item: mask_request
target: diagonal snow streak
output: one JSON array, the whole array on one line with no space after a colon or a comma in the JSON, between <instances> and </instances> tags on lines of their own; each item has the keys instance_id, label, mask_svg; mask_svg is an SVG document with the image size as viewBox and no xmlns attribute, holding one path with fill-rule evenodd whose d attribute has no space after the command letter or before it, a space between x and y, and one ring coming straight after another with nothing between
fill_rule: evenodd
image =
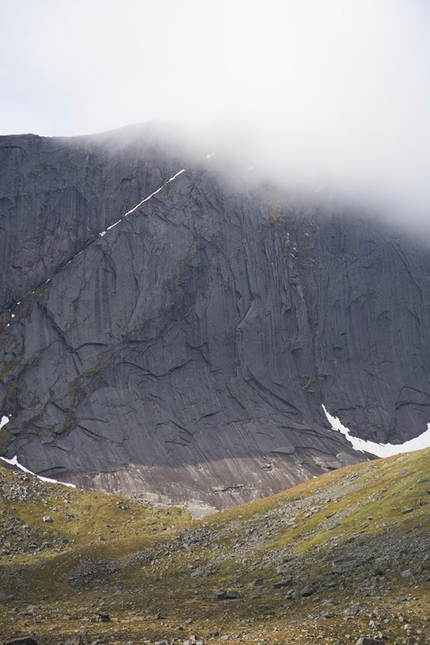
<instances>
[{"instance_id":1,"label":"diagonal snow streak","mask_svg":"<svg viewBox=\"0 0 430 645\"><path fill-rule=\"evenodd\" d=\"M164 183L161 187L145 198L134 207L123 215L121 218L111 225L105 230L98 234L99 237L103 237L107 232L115 227L129 215L137 212L144 204L161 191L171 182L175 180L180 175L185 172L186 169L182 169ZM85 249L92 245L97 239L97 237L91 240L85 247L68 260L65 266L69 265L74 259L83 253ZM33 289L30 293L32 296L36 291L36 290L48 283L51 279L52 276ZM18 306L21 302L21 299L17 304ZM12 314L12 319L16 315ZM26 294L22 299L25 297L30 294Z\"/></svg>"},{"instance_id":2,"label":"diagonal snow streak","mask_svg":"<svg viewBox=\"0 0 430 645\"><path fill-rule=\"evenodd\" d=\"M422 449L430 447L430 422L427 426L427 430L417 437L413 439L409 440L402 444L380 444L359 438L351 435L349 429L344 426L337 417L331 416L323 404L322 406L327 418L331 425L333 430L340 432L345 436L352 445L354 449L363 452L367 452L375 455L381 458L403 453Z\"/></svg>"},{"instance_id":3,"label":"diagonal snow streak","mask_svg":"<svg viewBox=\"0 0 430 645\"><path fill-rule=\"evenodd\" d=\"M98 235L103 236L107 233L106 232L112 229L118 225L126 217L139 211L142 206L166 187L169 183L173 181L180 175L186 171L183 169L178 172L172 177L168 180L159 188L147 197L145 198L134 207L123 215L118 221L111 225L104 231Z\"/></svg>"}]
</instances>

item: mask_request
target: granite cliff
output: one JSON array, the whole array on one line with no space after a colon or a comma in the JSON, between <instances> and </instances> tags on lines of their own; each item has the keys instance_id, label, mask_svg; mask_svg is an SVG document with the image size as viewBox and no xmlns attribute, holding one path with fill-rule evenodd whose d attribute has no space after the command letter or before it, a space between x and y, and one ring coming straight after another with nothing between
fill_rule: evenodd
<instances>
[{"instance_id":1,"label":"granite cliff","mask_svg":"<svg viewBox=\"0 0 430 645\"><path fill-rule=\"evenodd\" d=\"M28 135L0 137L0 263L0 412L11 419L0 431L0 449L6 457L14 456L35 472L103 490L143 495L154 501L187 502L219 508L278 491L321 472L363 459L340 434L331 430L322 409L322 403L358 436L375 441L397 443L421 434L430 418L430 350L428 320L430 297L430 250L366 213L323 197L310 199L240 174L232 181L221 158L196 157L182 138L152 124L101 135L51 139Z\"/></svg>"}]
</instances>

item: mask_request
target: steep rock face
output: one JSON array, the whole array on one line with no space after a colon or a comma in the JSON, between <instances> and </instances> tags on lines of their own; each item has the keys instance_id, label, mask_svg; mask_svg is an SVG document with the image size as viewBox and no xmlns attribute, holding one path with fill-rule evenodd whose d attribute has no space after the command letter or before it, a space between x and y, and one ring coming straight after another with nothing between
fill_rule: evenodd
<instances>
[{"instance_id":1,"label":"steep rock face","mask_svg":"<svg viewBox=\"0 0 430 645\"><path fill-rule=\"evenodd\" d=\"M3 233L0 239L0 309L9 306L46 280L60 267L95 238L103 230L140 201L145 196L153 192L183 166L185 155L179 137L155 124L132 126L113 133L69 138L48 138L30 135L0 137L0 226Z\"/></svg>"},{"instance_id":2,"label":"steep rock face","mask_svg":"<svg viewBox=\"0 0 430 645\"><path fill-rule=\"evenodd\" d=\"M57 191L29 172L23 173L31 216L18 199L8 198L5 211L15 233L6 235L4 265L10 272L2 290L0 411L12 419L2 431L2 450L37 472L101 489L143 494L157 501L192 502L218 508L277 491L326 470L362 459L343 437L329 428L321 407L323 403L359 436L380 441L403 441L424 431L430 415L428 312L430 252L374 220L333 205L314 205L264 185L229 182L210 161L189 164L177 146L158 143L148 131L133 134L133 141L101 140L92 165L104 160L104 172L95 177L75 140L42 140L32 158L32 167L49 158L69 195L78 175L86 209L50 209L53 231L46 224L46 212L34 195L44 194L48 204L58 198ZM13 248L22 265L7 259ZM95 150L92 138L86 138L87 149ZM24 136L22 146L36 143ZM22 244L31 249L28 262ZM149 200L143 198L165 185ZM14 147L5 156L18 154Z\"/></svg>"}]
</instances>

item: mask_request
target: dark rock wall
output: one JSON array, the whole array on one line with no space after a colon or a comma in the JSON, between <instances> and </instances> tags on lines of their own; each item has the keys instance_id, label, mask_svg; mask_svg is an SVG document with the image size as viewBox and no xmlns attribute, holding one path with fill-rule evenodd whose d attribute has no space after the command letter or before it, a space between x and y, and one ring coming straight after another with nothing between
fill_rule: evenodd
<instances>
[{"instance_id":1,"label":"dark rock wall","mask_svg":"<svg viewBox=\"0 0 430 645\"><path fill-rule=\"evenodd\" d=\"M329 220L326 235L320 236L319 261L322 278L319 282L320 315L318 334L319 375L324 377L324 398L337 411L354 433L364 438L380 442L400 443L424 431L430 419L429 355L430 251L374 220L347 218Z\"/></svg>"},{"instance_id":2,"label":"dark rock wall","mask_svg":"<svg viewBox=\"0 0 430 645\"><path fill-rule=\"evenodd\" d=\"M34 470L103 489L152 494L157 500L195 501L219 507L274 492L327 469L362 459L341 435L329 429L322 410L322 403L360 436L379 441L403 441L424 431L430 415L428 312L430 253L377 221L334 204L311 204L268 186L229 182L209 161L191 165L177 147L143 129L117 141L114 134L93 138L50 140L33 137L8 137L1 140L6 186L2 207L2 283L0 412L12 416L2 440L7 456L18 453L20 460ZM185 166L186 170L103 236L98 235Z\"/></svg>"},{"instance_id":3,"label":"dark rock wall","mask_svg":"<svg viewBox=\"0 0 430 645\"><path fill-rule=\"evenodd\" d=\"M6 136L0 138L0 229L3 233L0 239L0 307L10 306L48 278L61 266L83 248L103 230L143 198L151 193L182 167L185 154L178 151L179 139L155 125L129 127L115 133L69 138L47 138L34 135Z\"/></svg>"}]
</instances>

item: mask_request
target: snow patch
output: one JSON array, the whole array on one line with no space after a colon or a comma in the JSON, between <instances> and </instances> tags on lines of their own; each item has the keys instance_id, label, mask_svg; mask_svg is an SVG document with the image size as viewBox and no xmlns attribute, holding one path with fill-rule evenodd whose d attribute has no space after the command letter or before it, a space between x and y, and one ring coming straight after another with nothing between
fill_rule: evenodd
<instances>
[{"instance_id":1,"label":"snow patch","mask_svg":"<svg viewBox=\"0 0 430 645\"><path fill-rule=\"evenodd\" d=\"M148 201L162 190L166 186L171 182L175 180L178 176L185 172L185 169L182 169L178 172L167 181L158 189L144 199L133 208L127 212L125 214L123 217L127 217L129 215L134 213L139 210L142 205ZM112 225L115 226L116 224Z\"/></svg>"},{"instance_id":2,"label":"snow patch","mask_svg":"<svg viewBox=\"0 0 430 645\"><path fill-rule=\"evenodd\" d=\"M157 194L167 185L175 179L185 171L185 169L182 169L173 176L168 180L159 188L151 194L145 198L134 207L130 210L125 213L120 219L99 234L100 237L103 237L107 232L115 227L125 219L128 216L138 211L141 207L144 204Z\"/></svg>"},{"instance_id":3,"label":"snow patch","mask_svg":"<svg viewBox=\"0 0 430 645\"><path fill-rule=\"evenodd\" d=\"M406 452L414 451L430 447L430 423L427 424L427 429L421 435L402 444L385 444L377 443L362 439L351 435L349 429L344 426L338 418L331 416L323 404L322 406L327 418L331 425L333 430L340 432L345 436L352 445L354 449L363 452L367 452L382 458L399 454Z\"/></svg>"},{"instance_id":4,"label":"snow patch","mask_svg":"<svg viewBox=\"0 0 430 645\"><path fill-rule=\"evenodd\" d=\"M42 481L66 486L76 488L74 484L62 482L49 478L37 475L23 466L19 463L16 454L12 459L8 459L0 456L1 460L9 464L17 467L23 471L36 477ZM9 422L10 418L6 416L2 416L0 423L0 429Z\"/></svg>"},{"instance_id":5,"label":"snow patch","mask_svg":"<svg viewBox=\"0 0 430 645\"><path fill-rule=\"evenodd\" d=\"M123 218L121 218L113 224L111 225L105 230L100 233L99 234L100 238L101 237L105 236L107 232L117 226L121 222Z\"/></svg>"}]
</instances>

